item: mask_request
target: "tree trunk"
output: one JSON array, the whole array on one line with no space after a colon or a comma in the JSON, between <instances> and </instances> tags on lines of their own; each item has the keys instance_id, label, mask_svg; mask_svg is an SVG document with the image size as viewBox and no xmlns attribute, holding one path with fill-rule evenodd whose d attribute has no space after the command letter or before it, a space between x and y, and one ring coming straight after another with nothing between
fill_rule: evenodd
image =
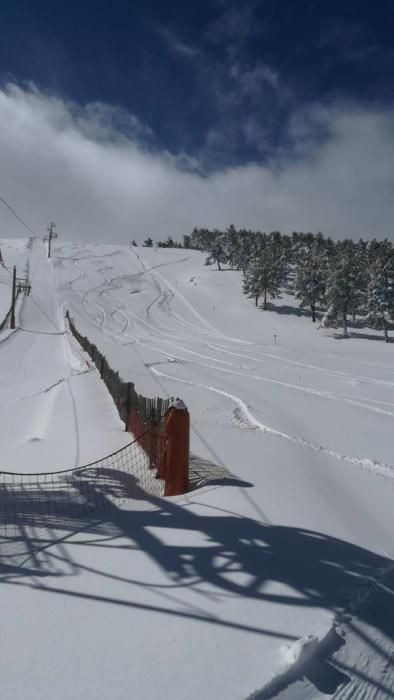
<instances>
[{"instance_id":1,"label":"tree trunk","mask_svg":"<svg viewBox=\"0 0 394 700\"><path fill-rule=\"evenodd\" d=\"M316 321L315 310L315 305L313 302L311 305L312 318L312 322L314 322Z\"/></svg>"},{"instance_id":2,"label":"tree trunk","mask_svg":"<svg viewBox=\"0 0 394 700\"><path fill-rule=\"evenodd\" d=\"M347 315L345 310L343 313L343 333L344 337L348 338L348 332L347 319Z\"/></svg>"},{"instance_id":3,"label":"tree trunk","mask_svg":"<svg viewBox=\"0 0 394 700\"><path fill-rule=\"evenodd\" d=\"M258 304L259 295L255 295L255 305L257 308Z\"/></svg>"},{"instance_id":4,"label":"tree trunk","mask_svg":"<svg viewBox=\"0 0 394 700\"><path fill-rule=\"evenodd\" d=\"M267 290L265 287L264 292L264 305L263 307L265 311L267 307Z\"/></svg>"},{"instance_id":5,"label":"tree trunk","mask_svg":"<svg viewBox=\"0 0 394 700\"><path fill-rule=\"evenodd\" d=\"M219 259L217 259L218 270L220 271L221 270L220 263Z\"/></svg>"},{"instance_id":6,"label":"tree trunk","mask_svg":"<svg viewBox=\"0 0 394 700\"><path fill-rule=\"evenodd\" d=\"M388 343L389 341L388 331L388 327L386 323L384 323L384 334L385 342Z\"/></svg>"}]
</instances>

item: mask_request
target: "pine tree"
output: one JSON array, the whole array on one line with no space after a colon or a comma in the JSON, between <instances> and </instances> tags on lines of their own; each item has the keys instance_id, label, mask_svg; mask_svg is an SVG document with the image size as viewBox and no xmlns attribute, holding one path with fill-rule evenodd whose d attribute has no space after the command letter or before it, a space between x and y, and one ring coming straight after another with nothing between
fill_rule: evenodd
<instances>
[{"instance_id":1,"label":"pine tree","mask_svg":"<svg viewBox=\"0 0 394 700\"><path fill-rule=\"evenodd\" d=\"M297 241L294 254L295 262L295 297L300 300L301 307L309 306L312 314L312 321L316 322L316 306L324 299L325 287L325 283L328 259L327 252L323 236L319 233L316 237L312 234L306 234Z\"/></svg>"},{"instance_id":2,"label":"pine tree","mask_svg":"<svg viewBox=\"0 0 394 700\"><path fill-rule=\"evenodd\" d=\"M216 230L211 234L211 239L208 243L208 249L207 247L208 255L206 260L206 264L216 263L219 271L221 270L220 263L225 264L228 260L228 256L225 247L225 239L224 234L217 230Z\"/></svg>"},{"instance_id":3,"label":"pine tree","mask_svg":"<svg viewBox=\"0 0 394 700\"><path fill-rule=\"evenodd\" d=\"M263 291L264 286L263 273L260 268L260 260L257 258L250 262L250 263L244 274L243 283L243 292L250 298L255 298L255 306L257 307L259 298Z\"/></svg>"},{"instance_id":4,"label":"pine tree","mask_svg":"<svg viewBox=\"0 0 394 700\"><path fill-rule=\"evenodd\" d=\"M365 320L368 325L375 328L383 329L385 341L389 343L388 331L390 323L394 318L394 253L393 248L390 242L386 240L382 242L372 241L369 247L368 281L366 305L366 315Z\"/></svg>"},{"instance_id":5,"label":"pine tree","mask_svg":"<svg viewBox=\"0 0 394 700\"><path fill-rule=\"evenodd\" d=\"M353 302L353 306L351 310L353 322L355 322L357 313L363 313L365 310L365 303L367 295L368 274L367 273L368 264L367 243L361 239L360 239L357 244L353 244L353 267L358 273L358 290L354 295Z\"/></svg>"},{"instance_id":6,"label":"pine tree","mask_svg":"<svg viewBox=\"0 0 394 700\"><path fill-rule=\"evenodd\" d=\"M231 224L222 235L221 238L224 251L227 259L227 262L233 269L234 265L234 261L239 243L239 236L237 231L233 224Z\"/></svg>"},{"instance_id":7,"label":"pine tree","mask_svg":"<svg viewBox=\"0 0 394 700\"><path fill-rule=\"evenodd\" d=\"M255 238L252 258L244 274L243 289L246 295L255 299L255 304L257 307L260 296L263 296L263 309L266 310L267 306L267 297L275 298L279 294L280 286L283 281L285 265L284 266L283 252L280 239L275 233L269 235L258 233Z\"/></svg>"},{"instance_id":8,"label":"pine tree","mask_svg":"<svg viewBox=\"0 0 394 700\"><path fill-rule=\"evenodd\" d=\"M253 232L243 229L238 232L238 239L236 248L233 255L233 264L237 270L242 270L243 274L245 274L247 268L252 258L253 248L253 242L256 235Z\"/></svg>"},{"instance_id":9,"label":"pine tree","mask_svg":"<svg viewBox=\"0 0 394 700\"><path fill-rule=\"evenodd\" d=\"M207 229L199 229L195 227L190 235L190 248L203 251L207 251L211 240L214 233Z\"/></svg>"},{"instance_id":10,"label":"pine tree","mask_svg":"<svg viewBox=\"0 0 394 700\"><path fill-rule=\"evenodd\" d=\"M330 257L327 276L325 295L328 309L323 319L323 325L328 326L333 325L338 318L342 320L344 337L348 337L348 314L361 307L365 292L365 269L357 264L357 244L347 239L336 243L333 249L333 253Z\"/></svg>"}]
</instances>

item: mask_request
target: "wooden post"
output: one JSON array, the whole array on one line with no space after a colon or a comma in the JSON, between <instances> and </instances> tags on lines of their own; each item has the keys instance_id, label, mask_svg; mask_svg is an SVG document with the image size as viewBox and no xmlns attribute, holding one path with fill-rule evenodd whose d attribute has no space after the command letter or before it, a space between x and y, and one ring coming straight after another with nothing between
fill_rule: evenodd
<instances>
[{"instance_id":1,"label":"wooden post","mask_svg":"<svg viewBox=\"0 0 394 700\"><path fill-rule=\"evenodd\" d=\"M15 329L15 314L16 292L16 267L14 264L13 271L12 292L12 297L11 314L10 325L11 329Z\"/></svg>"},{"instance_id":2,"label":"wooden post","mask_svg":"<svg viewBox=\"0 0 394 700\"><path fill-rule=\"evenodd\" d=\"M125 417L125 431L130 431L130 421L131 419L130 414L132 407L132 399L134 387L134 384L130 382L127 382L126 387L126 394Z\"/></svg>"},{"instance_id":3,"label":"wooden post","mask_svg":"<svg viewBox=\"0 0 394 700\"><path fill-rule=\"evenodd\" d=\"M57 233L54 231L55 225L52 221L50 225L47 229L48 231L48 258L52 257L51 256L51 248L52 240L53 238L57 238Z\"/></svg>"},{"instance_id":4,"label":"wooden post","mask_svg":"<svg viewBox=\"0 0 394 700\"><path fill-rule=\"evenodd\" d=\"M187 408L180 399L176 399L171 403L165 420L166 438L165 486L164 496L171 496L180 495L187 492L188 488L189 454L190 417Z\"/></svg>"}]
</instances>

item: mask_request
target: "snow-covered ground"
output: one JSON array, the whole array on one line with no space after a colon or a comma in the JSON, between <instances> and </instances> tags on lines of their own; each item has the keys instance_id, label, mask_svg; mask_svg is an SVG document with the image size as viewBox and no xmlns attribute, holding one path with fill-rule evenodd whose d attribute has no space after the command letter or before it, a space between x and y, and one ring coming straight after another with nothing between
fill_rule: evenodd
<instances>
[{"instance_id":1,"label":"snow-covered ground","mask_svg":"<svg viewBox=\"0 0 394 700\"><path fill-rule=\"evenodd\" d=\"M1 340L0 390L1 420L0 430L2 467L21 472L28 470L39 472L77 466L97 459L121 446L119 431L122 425L112 401L97 374L76 342L66 333L63 309L57 295L52 265L47 259L41 242L35 242L30 251L26 245L14 247L12 260L17 266L17 274L25 271L27 259L32 290L30 295L19 301L17 329L13 333L6 332ZM9 304L10 289L5 286L6 291L3 295ZM4 257L8 260L8 249L2 246ZM127 436L123 435L123 444L127 443Z\"/></svg>"},{"instance_id":2,"label":"snow-covered ground","mask_svg":"<svg viewBox=\"0 0 394 700\"><path fill-rule=\"evenodd\" d=\"M124 445L127 439L108 393L65 327L66 307L78 327L105 353L111 365L145 395L182 396L191 412L191 448L208 477L206 486L175 499L148 498L138 509L124 508L76 522L71 519L52 531L23 533L26 556L13 557L11 544L3 537L2 688L4 697L117 698L243 698L392 697L394 610L389 567L394 554L394 458L393 454L394 382L393 348L368 329L357 329L347 341L316 327L287 294L275 302L275 310L263 312L241 294L241 273L207 267L199 252L57 242L52 262L47 262L42 244L37 240L30 251L19 242L9 242L7 256L31 267L32 293L19 310L20 329L0 342L1 468L41 471L86 463Z\"/></svg>"},{"instance_id":3,"label":"snow-covered ground","mask_svg":"<svg viewBox=\"0 0 394 700\"><path fill-rule=\"evenodd\" d=\"M27 273L28 255L27 255L29 243L26 239L14 240L3 240L0 243L0 248L3 259L3 264L0 264L0 324L1 324L10 308L12 296L12 275L13 265L19 264L18 275L23 276Z\"/></svg>"}]
</instances>

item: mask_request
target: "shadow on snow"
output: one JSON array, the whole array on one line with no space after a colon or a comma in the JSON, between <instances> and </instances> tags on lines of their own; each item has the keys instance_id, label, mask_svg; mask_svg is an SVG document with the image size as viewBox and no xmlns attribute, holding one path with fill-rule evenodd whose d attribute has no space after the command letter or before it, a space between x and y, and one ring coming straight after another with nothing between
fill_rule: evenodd
<instances>
[{"instance_id":1,"label":"shadow on snow","mask_svg":"<svg viewBox=\"0 0 394 700\"><path fill-rule=\"evenodd\" d=\"M57 501L51 501L50 493L29 494L26 488L16 504L6 503L14 495L8 491L0 494L0 581L5 585L28 586L47 595L62 595L121 606L125 609L141 609L164 615L192 619L199 622L293 641L293 636L258 625L246 625L220 617L220 600L229 596L300 608L325 608L337 615L345 611L360 589L368 587L391 562L367 550L323 534L298 528L266 524L244 517L235 515L216 507L193 502L194 493L190 493L181 506L177 501L147 495L132 475L102 469L99 479L91 468L84 476L83 497L67 503L67 484ZM61 582L65 577L79 575L85 572L107 579L162 592L166 599L166 607L134 601L131 593L124 599L62 587ZM394 624L393 588L378 585L378 603L364 605L357 615L392 639ZM124 578L84 563L83 547L128 549L131 577ZM166 581L156 584L132 578L134 550L144 552L164 573ZM326 665L303 671L317 687L328 688L344 682L343 673ZM218 602L218 615L176 599L176 589L191 587L202 596ZM387 653L370 638L368 643L375 652L383 656ZM190 544L190 537L184 537L185 532L195 534L195 544ZM172 530L171 543L166 543L166 530ZM281 584L276 591L271 582ZM192 512L197 504L200 512ZM78 551L78 562L73 556ZM41 581L45 576L45 588ZM73 485L78 492L78 483Z\"/></svg>"}]
</instances>

